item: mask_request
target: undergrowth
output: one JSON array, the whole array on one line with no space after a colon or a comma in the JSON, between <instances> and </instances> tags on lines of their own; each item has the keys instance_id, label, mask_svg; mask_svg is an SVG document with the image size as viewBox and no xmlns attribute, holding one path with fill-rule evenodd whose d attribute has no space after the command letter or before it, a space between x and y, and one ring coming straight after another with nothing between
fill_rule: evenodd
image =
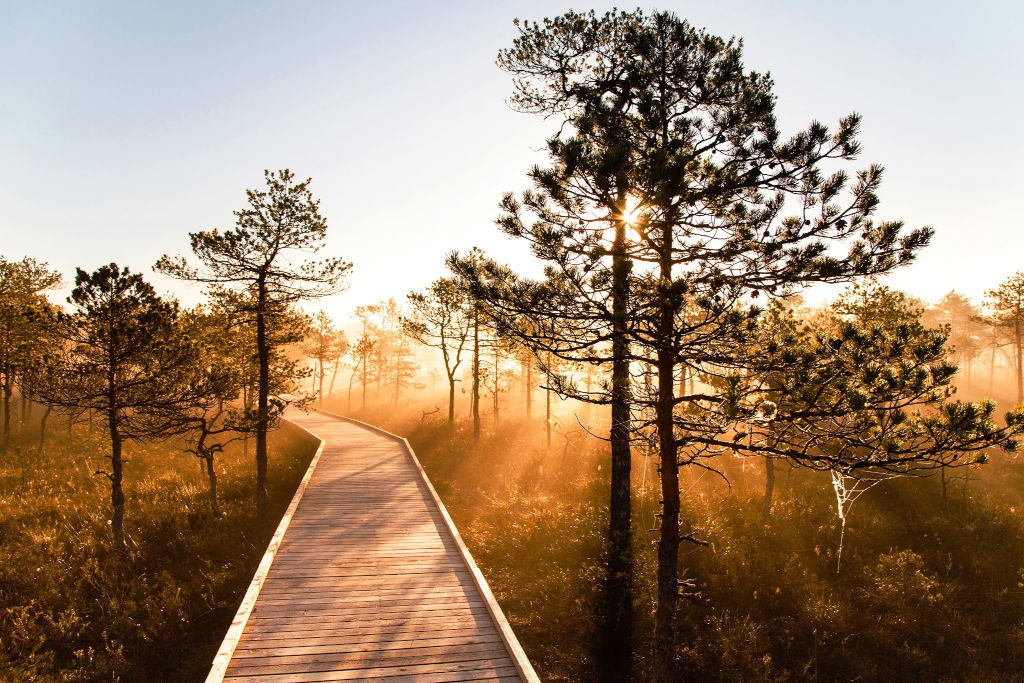
<instances>
[{"instance_id":1,"label":"undergrowth","mask_svg":"<svg viewBox=\"0 0 1024 683\"><path fill-rule=\"evenodd\" d=\"M682 530L712 544L709 548L684 544L680 553L680 574L695 580L700 596L695 602L679 601L677 635L680 676L691 681L798 680L1019 681L1024 667L1024 531L1018 499L1024 468L1015 458L998 457L964 481L960 470L943 500L938 477L885 482L864 495L850 511L842 571L835 571L839 527L829 475L799 470L780 473L772 518L762 519L762 463L730 464L731 493L715 478L688 471L683 480ZM509 422L474 442L469 428L380 416L393 429L407 434L542 679L553 681L594 681L608 492L607 445L581 436L557 438L550 450L544 446L536 422ZM649 681L653 632L657 487L656 462L634 457L635 649L635 679Z\"/></svg>"},{"instance_id":2,"label":"undergrowth","mask_svg":"<svg viewBox=\"0 0 1024 683\"><path fill-rule=\"evenodd\" d=\"M257 520L254 509L254 465L239 447L224 454L218 461L222 516L215 518L210 514L205 478L196 459L175 449L173 443L129 444L125 478L127 553L112 550L108 480L93 473L103 467L104 434L83 427L70 434L54 427L42 454L36 456L35 429L16 430L9 457L0 462L0 681L202 681L273 531L314 453L308 438L284 429L271 435L270 476L272 511L265 521Z\"/></svg>"}]
</instances>

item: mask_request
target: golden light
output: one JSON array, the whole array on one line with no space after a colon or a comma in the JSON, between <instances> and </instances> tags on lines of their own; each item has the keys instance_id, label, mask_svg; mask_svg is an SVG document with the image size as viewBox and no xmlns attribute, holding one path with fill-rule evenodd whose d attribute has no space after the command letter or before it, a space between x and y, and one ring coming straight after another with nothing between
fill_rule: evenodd
<instances>
[{"instance_id":1,"label":"golden light","mask_svg":"<svg viewBox=\"0 0 1024 683\"><path fill-rule=\"evenodd\" d=\"M628 195L626 199L626 206L622 212L622 218L623 222L632 227L640 220L641 212L639 202L635 197Z\"/></svg>"}]
</instances>

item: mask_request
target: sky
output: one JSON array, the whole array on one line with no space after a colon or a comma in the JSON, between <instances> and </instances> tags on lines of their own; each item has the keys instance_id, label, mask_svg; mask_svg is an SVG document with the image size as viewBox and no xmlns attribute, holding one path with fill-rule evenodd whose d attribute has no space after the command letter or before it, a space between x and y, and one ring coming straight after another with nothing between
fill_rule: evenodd
<instances>
[{"instance_id":1,"label":"sky","mask_svg":"<svg viewBox=\"0 0 1024 683\"><path fill-rule=\"evenodd\" d=\"M315 305L342 320L354 306L405 294L444 274L444 255L476 245L525 271L536 270L524 246L499 234L493 223L502 193L526 188L528 167L544 160L540 150L557 123L510 110L511 79L493 64L496 54L516 37L513 17L536 19L590 6L545 2L19 2L0 1L0 256L33 256L72 277L75 266L90 270L112 261L131 267L187 304L200 301L200 291L149 271L161 254L186 254L189 231L233 227L232 211L244 207L246 189L262 185L264 169L288 168L309 178L330 228L324 253L355 263L347 291ZM773 75L782 133L794 133L814 119L831 124L853 110L863 115L861 167L877 162L887 167L878 217L936 229L935 239L914 264L887 278L887 283L931 300L954 288L980 301L984 291L1024 267L1024 232L1017 200L1024 182L1024 138L1019 129L1024 102L1024 59L1018 43L1024 5L1013 2L702 2L642 5L643 9L668 9L715 34L743 37L746 67Z\"/></svg>"}]
</instances>

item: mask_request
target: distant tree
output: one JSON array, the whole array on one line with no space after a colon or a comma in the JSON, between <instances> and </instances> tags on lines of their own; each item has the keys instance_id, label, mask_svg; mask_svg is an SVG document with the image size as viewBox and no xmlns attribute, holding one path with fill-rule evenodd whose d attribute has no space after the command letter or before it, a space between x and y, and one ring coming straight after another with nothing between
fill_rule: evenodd
<instances>
[{"instance_id":1,"label":"distant tree","mask_svg":"<svg viewBox=\"0 0 1024 683\"><path fill-rule=\"evenodd\" d=\"M351 265L338 258L296 260L296 256L321 250L326 237L327 223L319 211L319 200L314 199L309 187L310 179L296 183L293 172L286 170L265 173L266 189L246 191L248 207L235 212L236 228L223 232L216 230L190 233L191 249L201 265L195 268L183 257L161 257L156 266L158 270L173 277L210 285L210 294L217 298L227 294L254 327L258 376L256 399L256 497L258 513L262 516L266 513L269 496L267 488L267 433L271 420L270 406L271 358L274 349L272 329L288 306L299 301L318 298L334 294L343 288L342 280L351 271ZM248 296L238 297L237 292L245 292Z\"/></svg>"},{"instance_id":2,"label":"distant tree","mask_svg":"<svg viewBox=\"0 0 1024 683\"><path fill-rule=\"evenodd\" d=\"M876 278L870 277L850 285L831 306L832 315L842 318L855 320L859 326L866 329L878 324L890 330L912 318L916 322L921 319L925 310L923 302L904 293L881 284Z\"/></svg>"},{"instance_id":3,"label":"distant tree","mask_svg":"<svg viewBox=\"0 0 1024 683\"><path fill-rule=\"evenodd\" d=\"M323 386L326 370L326 365L331 362L334 366L334 374L337 374L337 366L342 356L347 352L348 342L343 332L335 328L330 318L322 310L314 315L308 336L303 345L303 352L315 361L314 376L318 383L317 395L318 399L318 405L322 408L324 395ZM331 385L333 386L333 375Z\"/></svg>"},{"instance_id":4,"label":"distant tree","mask_svg":"<svg viewBox=\"0 0 1024 683\"><path fill-rule=\"evenodd\" d=\"M1024 402L1024 271L1015 274L998 286L986 293L985 306L989 314L988 320L994 328L1001 329L1009 338L1014 351L1014 366L1016 374L1017 398L1018 403Z\"/></svg>"},{"instance_id":5,"label":"distant tree","mask_svg":"<svg viewBox=\"0 0 1024 683\"><path fill-rule=\"evenodd\" d=\"M390 380L394 388L393 405L397 407L402 390L424 386L416 381L419 371L419 365L410 343L410 339L404 332L400 326L395 332L390 346L391 350L389 359L390 369Z\"/></svg>"},{"instance_id":6,"label":"distant tree","mask_svg":"<svg viewBox=\"0 0 1024 683\"><path fill-rule=\"evenodd\" d=\"M500 420L501 393L507 393L515 377L514 369L507 366L506 361L513 356L516 350L516 346L513 341L500 335L494 334L487 341L485 347L489 352L489 358L482 359L481 370L481 379L482 385L491 396L492 406L492 417L495 428Z\"/></svg>"},{"instance_id":7,"label":"distant tree","mask_svg":"<svg viewBox=\"0 0 1024 683\"><path fill-rule=\"evenodd\" d=\"M366 409L368 384L376 378L379 384L379 378L374 377L379 374L379 364L375 364L371 370L370 363L371 357L380 358L381 354L377 348L383 344L381 327L378 318L381 312L381 304L361 305L356 307L354 314L359 322L361 332L355 349L358 361L353 369L353 377L358 368L362 392L362 409ZM351 390L349 400L351 410Z\"/></svg>"},{"instance_id":8,"label":"distant tree","mask_svg":"<svg viewBox=\"0 0 1024 683\"><path fill-rule=\"evenodd\" d=\"M981 318L981 311L965 296L953 289L927 309L922 317L922 321L929 327L948 326L950 331L948 339L958 366L966 372L967 384L971 383L973 365L984 349L985 324Z\"/></svg>"},{"instance_id":9,"label":"distant tree","mask_svg":"<svg viewBox=\"0 0 1024 683\"><path fill-rule=\"evenodd\" d=\"M455 384L458 370L463 360L462 354L470 338L472 323L470 311L470 299L463 284L452 278L441 278L436 280L423 292L411 292L407 298L411 309L409 315L403 319L403 325L408 335L419 343L440 350L443 358L449 390L448 415L448 426L454 425Z\"/></svg>"},{"instance_id":10,"label":"distant tree","mask_svg":"<svg viewBox=\"0 0 1024 683\"><path fill-rule=\"evenodd\" d=\"M27 257L19 261L8 261L0 256L0 373L3 379L2 389L3 403L3 429L0 441L0 453L7 454L10 442L12 418L11 403L14 389L20 376L28 365L32 364L46 345L46 340L50 334L53 314L52 308L42 292L60 286L61 280L60 274L49 269L47 265Z\"/></svg>"},{"instance_id":11,"label":"distant tree","mask_svg":"<svg viewBox=\"0 0 1024 683\"><path fill-rule=\"evenodd\" d=\"M59 319L59 331L68 343L35 369L34 384L43 403L68 410L85 410L104 417L110 440L110 471L100 470L111 482L112 530L115 547L124 550L123 442L163 436L182 432L181 411L197 398L187 379L200 362L195 346L179 332L177 303L162 300L142 277L112 263L89 274L79 268L69 301L76 311Z\"/></svg>"}]
</instances>

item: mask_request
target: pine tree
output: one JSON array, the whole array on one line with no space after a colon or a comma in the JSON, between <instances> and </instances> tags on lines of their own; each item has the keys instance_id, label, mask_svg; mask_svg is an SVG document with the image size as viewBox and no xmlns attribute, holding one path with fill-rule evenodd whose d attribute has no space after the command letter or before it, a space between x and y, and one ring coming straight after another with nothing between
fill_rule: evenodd
<instances>
[{"instance_id":1,"label":"pine tree","mask_svg":"<svg viewBox=\"0 0 1024 683\"><path fill-rule=\"evenodd\" d=\"M1000 329L1008 336L1014 351L1013 361L1016 375L1017 397L1018 403L1024 402L1024 271L1015 274L995 288L986 293L985 305L989 312L988 319L995 329Z\"/></svg>"},{"instance_id":2,"label":"pine tree","mask_svg":"<svg viewBox=\"0 0 1024 683\"><path fill-rule=\"evenodd\" d=\"M194 267L183 257L162 257L156 266L158 270L176 278L207 284L213 297L233 302L254 328L258 374L256 397L256 498L259 515L265 515L269 498L267 487L267 432L272 420L270 401L271 359L274 349L273 329L292 303L332 295L343 288L342 280L351 271L351 265L338 258L295 260L304 254L318 252L323 246L328 226L309 188L310 179L296 183L294 174L286 169L278 172L265 171L265 189L246 190L248 206L235 212L236 228L223 232L216 230L190 233L191 248L200 265ZM237 296L238 291L246 293L246 297Z\"/></svg>"},{"instance_id":3,"label":"pine tree","mask_svg":"<svg viewBox=\"0 0 1024 683\"><path fill-rule=\"evenodd\" d=\"M19 261L8 261L0 256L0 374L2 378L3 425L0 440L0 453L6 454L10 444L12 422L11 403L14 389L25 369L34 362L50 335L50 323L53 316L52 308L42 292L59 287L61 282L60 274L49 269L47 265L27 257Z\"/></svg>"},{"instance_id":4,"label":"pine tree","mask_svg":"<svg viewBox=\"0 0 1024 683\"><path fill-rule=\"evenodd\" d=\"M45 404L72 411L84 410L104 418L110 441L110 469L96 472L107 477L111 483L112 531L115 547L123 551L126 547L124 528L125 502L123 487L123 445L125 441L168 436L182 431L181 412L197 398L187 379L199 362L196 347L179 331L177 303L162 300L142 277L112 263L89 274L79 268L69 302L76 308L72 314L59 317L58 330L67 343L35 368L32 384Z\"/></svg>"},{"instance_id":5,"label":"pine tree","mask_svg":"<svg viewBox=\"0 0 1024 683\"><path fill-rule=\"evenodd\" d=\"M440 278L429 285L424 292L411 292L407 298L412 311L403 320L403 326L409 336L421 344L438 349L442 355L449 389L448 426L454 425L455 384L458 370L463 360L463 354L470 339L471 329L470 300L464 284L452 278Z\"/></svg>"},{"instance_id":6,"label":"pine tree","mask_svg":"<svg viewBox=\"0 0 1024 683\"><path fill-rule=\"evenodd\" d=\"M506 197L502 228L531 241L535 254L549 263L544 283L530 283L496 268L506 286L490 293L511 313L557 319L575 334L563 341L537 341L554 349L592 349L611 338L613 363L632 360L653 368L652 395L643 396L651 422L634 426L655 430L661 466L663 508L658 553L655 673L657 680L674 680L674 618L680 583L678 574L679 524L679 467L727 448L740 449L745 443L729 436L743 420L756 420L770 405L744 402L750 383L769 370L749 351L760 335L758 297L783 296L814 282L843 282L888 271L910 259L931 237L927 228L904 233L902 222L874 222L882 168L873 165L858 173L853 184L843 169L826 175L822 167L853 159L859 151L857 114L842 119L834 133L817 121L787 140L777 130L771 79L744 69L740 44L699 31L670 13L567 14L540 24L520 23L521 37L498 60L518 78L514 103L544 114L559 114L566 124L548 143L552 167L531 171L534 187L520 202ZM967 421L955 429L960 445L1005 442L1009 433L989 429L987 408L949 408ZM677 395L683 372L706 376L714 390ZM615 352L615 307L625 311L625 355ZM906 438L896 451L927 455L928 444ZM836 429L835 438L863 445L855 430ZM785 412L785 421L772 412L778 426L799 421L799 412ZM826 368L832 360L822 350L814 360ZM537 218L531 225L519 215L523 206ZM853 467L847 461L821 455L838 467ZM629 291L616 296L616 282L624 283ZM771 355L781 373L785 358ZM628 274L617 281L617 267Z\"/></svg>"}]
</instances>

